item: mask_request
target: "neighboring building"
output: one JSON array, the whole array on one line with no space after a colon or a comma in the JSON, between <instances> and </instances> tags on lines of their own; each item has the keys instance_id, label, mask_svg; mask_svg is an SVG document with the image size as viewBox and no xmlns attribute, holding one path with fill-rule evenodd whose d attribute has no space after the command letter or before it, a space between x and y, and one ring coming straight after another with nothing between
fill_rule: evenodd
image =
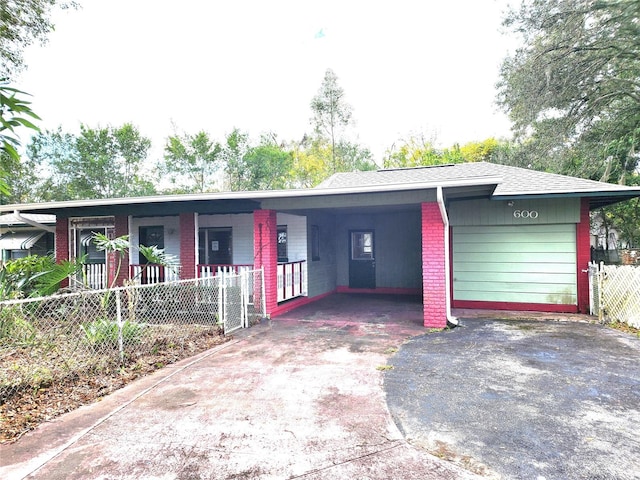
<instances>
[{"instance_id":1,"label":"neighboring building","mask_svg":"<svg viewBox=\"0 0 640 480\"><path fill-rule=\"evenodd\" d=\"M0 260L5 261L25 257L33 254L46 255L54 252L55 215L43 214L29 214L21 215L13 213L0 216Z\"/></svg>"},{"instance_id":2,"label":"neighboring building","mask_svg":"<svg viewBox=\"0 0 640 480\"><path fill-rule=\"evenodd\" d=\"M589 210L640 196L640 189L480 162L475 163L336 174L315 189L248 192L235 192L60 202L0 207L4 209L56 215L56 251L58 259L75 258L84 254L107 275L107 260L99 251L92 252L91 232L99 231L111 236L129 235L133 244L156 245L179 258L181 279L209 274L221 265L264 267L267 313L273 316L335 292L353 292L422 295L425 327L445 327L450 307L535 310L565 312L588 312L588 280L586 271L590 256ZM120 282L133 273L143 261L134 249L126 260L131 271L121 270Z\"/></svg>"}]
</instances>

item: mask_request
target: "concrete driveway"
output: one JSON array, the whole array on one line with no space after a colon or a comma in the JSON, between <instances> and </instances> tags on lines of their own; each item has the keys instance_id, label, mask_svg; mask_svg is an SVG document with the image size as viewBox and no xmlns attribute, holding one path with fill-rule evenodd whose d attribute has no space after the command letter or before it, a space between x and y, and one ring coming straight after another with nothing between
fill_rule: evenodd
<instances>
[{"instance_id":1,"label":"concrete driveway","mask_svg":"<svg viewBox=\"0 0 640 480\"><path fill-rule=\"evenodd\" d=\"M392 416L410 443L492 477L510 479L640 479L640 339L595 324L551 321L500 321L475 319L463 321L464 327L441 333L426 334L410 339L390 361L395 368L385 373L384 386Z\"/></svg>"},{"instance_id":2,"label":"concrete driveway","mask_svg":"<svg viewBox=\"0 0 640 480\"><path fill-rule=\"evenodd\" d=\"M16 444L0 446L0 478L5 480L23 478L46 479L272 479L293 478L316 479L467 479L475 476L406 443L390 417L382 388L382 373L378 369L407 338L423 333L421 304L369 297L356 306L346 296L335 295L270 323L241 332L234 341L135 382L95 404L86 406L59 418L22 437Z\"/></svg>"}]
</instances>

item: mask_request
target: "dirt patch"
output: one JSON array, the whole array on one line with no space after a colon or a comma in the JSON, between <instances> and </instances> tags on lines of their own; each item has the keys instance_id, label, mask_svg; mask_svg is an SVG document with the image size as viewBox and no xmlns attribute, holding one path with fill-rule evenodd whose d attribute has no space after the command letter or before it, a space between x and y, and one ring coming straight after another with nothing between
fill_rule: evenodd
<instances>
[{"instance_id":1,"label":"dirt patch","mask_svg":"<svg viewBox=\"0 0 640 480\"><path fill-rule=\"evenodd\" d=\"M0 407L0 444L4 444L14 442L27 432L34 429L40 424L51 420L60 415L86 404L92 403L135 380L173 363L207 350L228 341L232 337L225 337L219 329L210 329L193 335L178 344L164 338L158 339L152 349L152 353L126 358L123 366L118 362L105 362L92 368L74 371L65 377L52 379L48 378L34 385L23 386L4 398Z\"/></svg>"}]
</instances>

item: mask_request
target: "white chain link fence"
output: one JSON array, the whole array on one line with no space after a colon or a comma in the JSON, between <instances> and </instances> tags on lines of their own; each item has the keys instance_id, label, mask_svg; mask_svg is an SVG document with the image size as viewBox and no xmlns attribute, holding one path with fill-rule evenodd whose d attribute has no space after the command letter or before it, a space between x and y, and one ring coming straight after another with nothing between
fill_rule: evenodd
<instances>
[{"instance_id":1,"label":"white chain link fence","mask_svg":"<svg viewBox=\"0 0 640 480\"><path fill-rule=\"evenodd\" d=\"M16 392L34 391L49 386L55 382L67 382L71 379L86 377L87 373L108 371L117 374L120 369L133 364L140 358L151 358L155 352L170 350L174 360L189 356L193 350L188 344L201 341L203 337L218 336L240 328L249 326L265 316L262 270L254 270L236 274L226 274L191 280L149 285L134 285L107 290L84 291L31 299L24 299L0 302L0 407Z\"/></svg>"},{"instance_id":2,"label":"white chain link fence","mask_svg":"<svg viewBox=\"0 0 640 480\"><path fill-rule=\"evenodd\" d=\"M640 266L627 265L617 266L591 263L589 267L591 307L591 313L598 316L601 322L618 322L625 323L636 328L640 328Z\"/></svg>"}]
</instances>

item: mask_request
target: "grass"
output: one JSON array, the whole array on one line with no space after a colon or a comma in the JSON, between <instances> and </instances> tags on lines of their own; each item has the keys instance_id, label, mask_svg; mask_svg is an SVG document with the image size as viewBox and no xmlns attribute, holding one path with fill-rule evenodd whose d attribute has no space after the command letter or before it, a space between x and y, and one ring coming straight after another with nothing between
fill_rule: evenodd
<instances>
[{"instance_id":1,"label":"grass","mask_svg":"<svg viewBox=\"0 0 640 480\"><path fill-rule=\"evenodd\" d=\"M617 322L613 322L605 324L611 328L633 335L640 338L640 329L623 322Z\"/></svg>"},{"instance_id":2,"label":"grass","mask_svg":"<svg viewBox=\"0 0 640 480\"><path fill-rule=\"evenodd\" d=\"M391 365L380 365L376 367L376 370L381 371L385 371L392 370L394 367Z\"/></svg>"}]
</instances>

